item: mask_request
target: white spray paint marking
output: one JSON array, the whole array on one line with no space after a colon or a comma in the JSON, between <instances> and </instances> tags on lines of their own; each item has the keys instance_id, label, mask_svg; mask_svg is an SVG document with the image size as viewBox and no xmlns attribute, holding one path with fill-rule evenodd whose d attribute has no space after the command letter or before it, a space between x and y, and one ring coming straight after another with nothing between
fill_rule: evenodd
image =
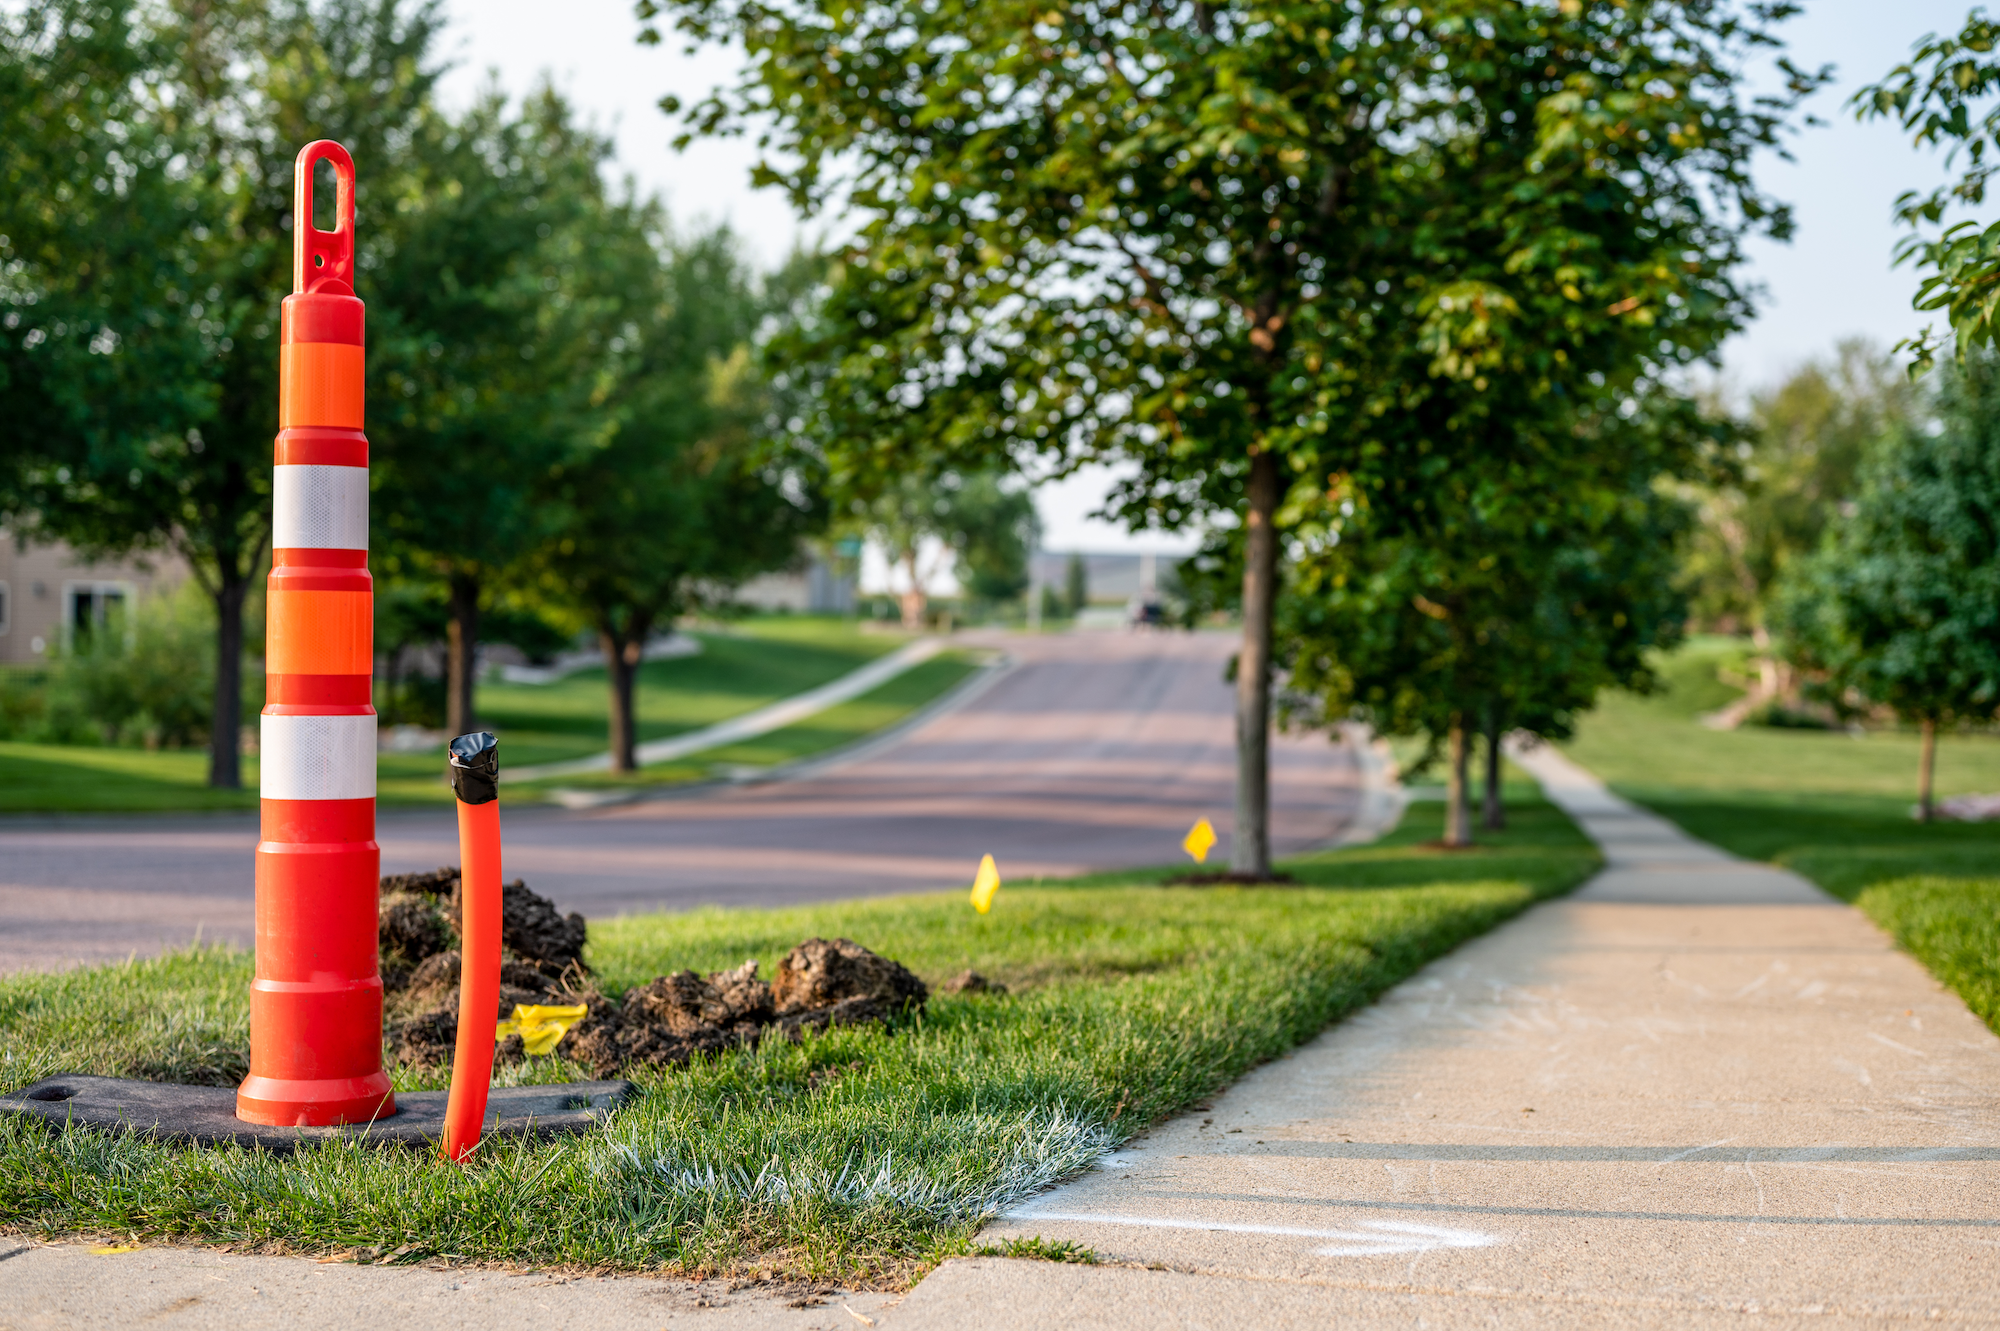
<instances>
[{"instance_id":1,"label":"white spray paint marking","mask_svg":"<svg viewBox=\"0 0 2000 1331\"><path fill-rule=\"evenodd\" d=\"M1765 975L1761 975L1732 994L1731 998L1743 998L1763 986L1769 978L1768 971Z\"/></svg>"},{"instance_id":2,"label":"white spray paint marking","mask_svg":"<svg viewBox=\"0 0 2000 1331\"><path fill-rule=\"evenodd\" d=\"M1317 1249L1317 1254L1324 1256L1376 1256L1407 1255L1447 1249L1474 1249L1496 1245L1499 1237L1482 1232L1400 1222L1372 1221L1360 1223L1359 1229L1372 1232L1346 1232L1341 1235L1350 1245Z\"/></svg>"},{"instance_id":3,"label":"white spray paint marking","mask_svg":"<svg viewBox=\"0 0 2000 1331\"><path fill-rule=\"evenodd\" d=\"M1198 1220L1184 1220L1116 1214L1025 1209L1009 1213L1004 1218L1017 1221L1058 1221L1211 1232L1223 1232L1333 1240L1340 1246L1317 1249L1318 1256L1397 1256L1449 1249L1473 1249L1496 1245L1501 1239L1484 1232L1391 1221L1362 1221L1353 1229L1322 1230L1266 1225Z\"/></svg>"},{"instance_id":4,"label":"white spray paint marking","mask_svg":"<svg viewBox=\"0 0 2000 1331\"><path fill-rule=\"evenodd\" d=\"M1876 1032L1865 1032L1871 1038L1887 1046L1918 1057L1927 1057L1924 1051L1900 1043Z\"/></svg>"}]
</instances>

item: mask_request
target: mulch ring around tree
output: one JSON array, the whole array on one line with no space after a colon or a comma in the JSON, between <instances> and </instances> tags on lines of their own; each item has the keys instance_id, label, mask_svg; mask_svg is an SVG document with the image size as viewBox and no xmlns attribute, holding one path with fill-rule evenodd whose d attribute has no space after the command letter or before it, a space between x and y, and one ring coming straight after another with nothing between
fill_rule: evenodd
<instances>
[{"instance_id":1,"label":"mulch ring around tree","mask_svg":"<svg viewBox=\"0 0 2000 1331\"><path fill-rule=\"evenodd\" d=\"M928 1003L928 987L910 970L847 939L806 939L787 954L769 983L758 976L758 962L703 976L689 970L663 975L612 1000L597 986L582 958L587 923L581 914L564 915L518 879L503 886L501 987L494 1020L506 1019L517 1005L585 1005L589 1013L563 1037L556 1051L606 1077L641 1067L676 1068L698 1055L754 1044L773 1028L792 1040L811 1030L873 1022L888 1024ZM379 938L387 1024L399 1064L449 1067L455 1051L458 1015L460 882L456 868L382 878ZM528 1056L520 1035L509 1035L496 1046L496 1063L520 1062ZM967 992L1005 992L973 975Z\"/></svg>"}]
</instances>

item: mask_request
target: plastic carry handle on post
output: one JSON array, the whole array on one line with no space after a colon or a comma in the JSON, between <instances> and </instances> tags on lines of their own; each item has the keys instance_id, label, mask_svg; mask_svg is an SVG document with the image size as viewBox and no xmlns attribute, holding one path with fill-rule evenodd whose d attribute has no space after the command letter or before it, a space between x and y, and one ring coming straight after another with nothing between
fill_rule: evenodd
<instances>
[{"instance_id":1,"label":"plastic carry handle on post","mask_svg":"<svg viewBox=\"0 0 2000 1331\"><path fill-rule=\"evenodd\" d=\"M294 292L301 293L352 294L354 277L354 237L353 224L354 164L348 151L336 141L322 140L309 144L300 154L296 164L294 216L295 250ZM320 230L314 222L314 173L321 160L333 163L336 182L335 228L332 232Z\"/></svg>"},{"instance_id":2,"label":"plastic carry handle on post","mask_svg":"<svg viewBox=\"0 0 2000 1331\"><path fill-rule=\"evenodd\" d=\"M449 1159L462 1162L480 1142L488 1099L495 1043L501 945L501 841L498 799L497 737L488 732L479 732L455 738L449 746L449 770L455 792L461 849L461 983L455 1056L446 1112L443 1148Z\"/></svg>"}]
</instances>

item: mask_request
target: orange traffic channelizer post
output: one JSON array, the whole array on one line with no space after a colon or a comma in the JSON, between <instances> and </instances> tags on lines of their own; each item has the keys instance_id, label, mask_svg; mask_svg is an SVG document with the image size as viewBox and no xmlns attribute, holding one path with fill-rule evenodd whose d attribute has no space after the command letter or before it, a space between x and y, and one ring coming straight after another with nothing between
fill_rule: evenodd
<instances>
[{"instance_id":1,"label":"orange traffic channelizer post","mask_svg":"<svg viewBox=\"0 0 2000 1331\"><path fill-rule=\"evenodd\" d=\"M444 1126L443 1151L453 1162L466 1159L481 1140L488 1101L497 1034L496 1023L502 953L502 845L499 816L497 738L487 731L456 737L449 745L449 773L456 798L461 855L461 981L454 1063Z\"/></svg>"},{"instance_id":2,"label":"orange traffic channelizer post","mask_svg":"<svg viewBox=\"0 0 2000 1331\"><path fill-rule=\"evenodd\" d=\"M237 1116L252 1123L298 1127L367 1122L396 1113L389 1078L382 1065L382 990L377 956L379 851L375 837L376 717L372 704L372 582L368 569L368 445L363 426L364 304L354 295L354 165L337 142L307 144L295 161L294 292L282 303L279 420L275 451L272 567L268 583L267 702L261 720L261 837L256 856L256 970L251 989L251 1069L237 1092ZM314 223L314 167L323 160L333 163L337 182L334 230L322 232Z\"/></svg>"},{"instance_id":3,"label":"orange traffic channelizer post","mask_svg":"<svg viewBox=\"0 0 2000 1331\"><path fill-rule=\"evenodd\" d=\"M486 1134L549 1135L595 1130L639 1089L623 1079L491 1089L502 937L496 740L484 734L465 737L480 780L457 770L464 882L461 1025L451 1093L422 1091L395 1097L383 1065L383 992L377 957L380 852L376 839L376 718L372 704L372 584L368 568L368 442L363 432L363 304L354 294L354 167L337 142L310 143L296 158L294 291L283 303L267 641L267 704L261 719L262 833L256 852L256 965L251 987L250 1073L236 1090L61 1072L0 1096L0 1118L33 1118L53 1130L137 1133L199 1145L233 1143L283 1151L326 1138L445 1147L459 1160ZM313 226L313 169L322 160L332 162L338 180L334 231Z\"/></svg>"}]
</instances>

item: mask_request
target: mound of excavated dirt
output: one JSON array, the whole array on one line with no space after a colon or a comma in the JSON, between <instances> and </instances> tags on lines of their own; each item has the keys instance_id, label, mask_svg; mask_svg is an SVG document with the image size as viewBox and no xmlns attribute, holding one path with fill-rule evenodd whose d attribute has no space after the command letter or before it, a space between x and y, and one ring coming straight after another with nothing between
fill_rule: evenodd
<instances>
[{"instance_id":1,"label":"mound of excavated dirt","mask_svg":"<svg viewBox=\"0 0 2000 1331\"><path fill-rule=\"evenodd\" d=\"M579 913L562 916L551 901L529 890L521 879L503 885L501 931L503 949L518 960L536 968L553 981L561 978L570 968L583 972L582 954L587 932L586 919ZM459 895L455 888L445 911L456 932L460 914Z\"/></svg>"},{"instance_id":2,"label":"mound of excavated dirt","mask_svg":"<svg viewBox=\"0 0 2000 1331\"><path fill-rule=\"evenodd\" d=\"M397 1044L397 1061L408 1064L449 1064L455 1048L459 973L460 871L447 866L432 873L396 875L382 878L378 936L389 1029ZM587 923L581 914L561 915L552 903L516 880L502 886L502 970L495 1021L510 1015L515 1005L562 1002L570 985L582 983L587 974L581 955ZM506 1062L523 1056L518 1038L504 1042L495 1056Z\"/></svg>"},{"instance_id":3,"label":"mound of excavated dirt","mask_svg":"<svg viewBox=\"0 0 2000 1331\"><path fill-rule=\"evenodd\" d=\"M427 957L456 946L461 910L459 869L447 866L430 873L385 876L381 881L382 907L381 947L385 957L393 954L414 967ZM573 967L580 972L588 922L579 912L563 916L550 900L532 891L519 879L502 885L502 947L513 959L537 968L553 981ZM449 935L436 932L440 925Z\"/></svg>"},{"instance_id":4,"label":"mound of excavated dirt","mask_svg":"<svg viewBox=\"0 0 2000 1331\"><path fill-rule=\"evenodd\" d=\"M448 897L455 893L461 872L457 867L445 866L431 872L382 876L379 888L384 895L394 893L407 893L433 897Z\"/></svg>"},{"instance_id":5,"label":"mound of excavated dirt","mask_svg":"<svg viewBox=\"0 0 2000 1331\"><path fill-rule=\"evenodd\" d=\"M383 892L379 906L378 939L380 963L386 989L399 989L409 983L427 960L453 948L456 942L456 934L433 899L419 894Z\"/></svg>"},{"instance_id":6,"label":"mound of excavated dirt","mask_svg":"<svg viewBox=\"0 0 2000 1331\"><path fill-rule=\"evenodd\" d=\"M769 1029L796 1040L804 1031L876 1021L886 1023L911 1010L921 1010L929 996L924 982L899 964L843 938L831 942L815 938L802 943L783 958L775 985L759 980L754 959L735 969L703 976L684 970L631 989L619 1005L592 991L578 996L591 1007L589 1015L565 1039L560 1050L603 1076L636 1066L669 1067L682 1065L698 1054L755 1043Z\"/></svg>"},{"instance_id":7,"label":"mound of excavated dirt","mask_svg":"<svg viewBox=\"0 0 2000 1331\"><path fill-rule=\"evenodd\" d=\"M704 977L685 969L636 987L615 1002L590 985L582 957L587 921L579 914L564 915L519 880L503 885L503 957L495 1021L507 1018L517 1004L586 1004L590 1013L563 1038L558 1050L604 1077L633 1066L673 1067L701 1054L751 1044L772 1028L795 1040L805 1031L892 1019L924 1006L929 996L923 981L904 967L847 939L807 939L784 957L774 984L758 978L756 961ZM448 1067L455 1053L459 975L460 874L450 868L383 878L379 936L389 1029L401 1064ZM518 1035L496 1047L496 1062L515 1062L526 1056Z\"/></svg>"},{"instance_id":8,"label":"mound of excavated dirt","mask_svg":"<svg viewBox=\"0 0 2000 1331\"><path fill-rule=\"evenodd\" d=\"M847 939L826 940L815 937L799 944L783 959L772 987L774 1000L780 1012L823 1008L856 998L869 998L892 1010L927 1001L928 992L922 981L900 964L876 954Z\"/></svg>"}]
</instances>

